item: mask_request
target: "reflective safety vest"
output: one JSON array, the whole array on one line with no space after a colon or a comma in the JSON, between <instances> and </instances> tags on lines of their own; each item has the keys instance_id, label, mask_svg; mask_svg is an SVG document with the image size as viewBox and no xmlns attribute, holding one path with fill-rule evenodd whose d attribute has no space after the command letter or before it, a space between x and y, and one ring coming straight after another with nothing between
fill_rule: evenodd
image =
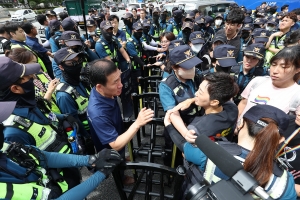
<instances>
[{"instance_id":1,"label":"reflective safety vest","mask_svg":"<svg viewBox=\"0 0 300 200\"><path fill-rule=\"evenodd\" d=\"M53 113L61 114L61 112L57 104L56 103L56 97L54 93L52 93L51 98L51 111L55 112ZM49 79L42 73L38 73L40 74L36 74L36 78L40 81L45 89L47 89L47 85L49 84ZM43 91L42 93L41 91L40 94L43 98L44 94Z\"/></svg>"},{"instance_id":2,"label":"reflective safety vest","mask_svg":"<svg viewBox=\"0 0 300 200\"><path fill-rule=\"evenodd\" d=\"M134 43L133 44L136 50L137 54L138 57L143 60L142 57L142 48L140 48L138 43L133 40L132 38L128 38L127 41L128 42ZM137 63L136 64L131 56L132 65L133 69L137 69L138 68Z\"/></svg>"},{"instance_id":3,"label":"reflective safety vest","mask_svg":"<svg viewBox=\"0 0 300 200\"><path fill-rule=\"evenodd\" d=\"M158 41L159 39L160 34L166 31L164 30L166 29L162 29L159 25L158 27L156 24L153 24L154 30L154 35L151 36L155 39L154 40Z\"/></svg>"},{"instance_id":4,"label":"reflective safety vest","mask_svg":"<svg viewBox=\"0 0 300 200\"><path fill-rule=\"evenodd\" d=\"M113 52L110 50L109 45L102 41L101 42L101 38L96 42L98 42L102 44L105 50L106 54L108 54L110 57L116 64L117 65L116 61L118 61L117 52L118 48L117 45L117 41L116 43L114 36L112 39L113 46L114 44L114 48Z\"/></svg>"},{"instance_id":5,"label":"reflective safety vest","mask_svg":"<svg viewBox=\"0 0 300 200\"><path fill-rule=\"evenodd\" d=\"M282 170L278 167L276 163L274 163L273 172L267 184L264 189L272 198L277 199L281 197L285 191L286 186L287 188L288 180L288 173L286 170ZM243 164L245 160L245 159L239 156L241 153L241 147L234 143L229 142L225 141L222 141L217 143L230 153L238 160ZM216 183L221 180L221 179L214 174L216 169L216 165L209 159L207 159L205 170L203 176L209 183L213 183L212 182Z\"/></svg>"},{"instance_id":6,"label":"reflective safety vest","mask_svg":"<svg viewBox=\"0 0 300 200\"><path fill-rule=\"evenodd\" d=\"M37 58L37 62L40 64L43 71L44 72L48 73L47 72L47 70L45 66L45 65L41 59L35 51L27 46L27 45L16 44L12 44L11 47L11 49L18 48L24 48L32 52Z\"/></svg>"},{"instance_id":7,"label":"reflective safety vest","mask_svg":"<svg viewBox=\"0 0 300 200\"><path fill-rule=\"evenodd\" d=\"M173 20L172 23L171 22L173 29L173 34L175 35L176 39L180 31L180 28L177 28L177 26Z\"/></svg>"},{"instance_id":8,"label":"reflective safety vest","mask_svg":"<svg viewBox=\"0 0 300 200\"><path fill-rule=\"evenodd\" d=\"M285 35L279 38L280 37L275 37L272 41L270 45L271 48L282 49L284 48L284 41L286 37L286 33ZM270 66L270 62L271 58L275 55L274 53L268 50L267 49L265 58L266 66L268 67Z\"/></svg>"},{"instance_id":9,"label":"reflective safety vest","mask_svg":"<svg viewBox=\"0 0 300 200\"><path fill-rule=\"evenodd\" d=\"M193 98L195 97L193 92L191 91L193 90L186 90L184 84L185 83L180 82L176 79L174 74L170 74L168 77L163 79L162 82L164 82L173 92L173 96L175 97L176 105L186 100L187 99ZM196 115L198 110L196 105L192 104L189 108L183 111L180 111L181 116L184 122L187 123L192 118Z\"/></svg>"},{"instance_id":10,"label":"reflective safety vest","mask_svg":"<svg viewBox=\"0 0 300 200\"><path fill-rule=\"evenodd\" d=\"M127 31L126 26L123 26L122 30L125 32L127 40L129 38L131 38L131 36Z\"/></svg>"},{"instance_id":11,"label":"reflective safety vest","mask_svg":"<svg viewBox=\"0 0 300 200\"><path fill-rule=\"evenodd\" d=\"M3 153L0 155L1 159L0 167L1 165L0 174L0 199L23 200L29 200L33 199L42 200L48 200L51 190L51 185L54 183L49 184L52 178L45 173L47 172L43 167L36 167L34 170L23 167L16 161L12 161L11 159L6 156L7 155ZM63 193L68 190L68 183L64 180L61 182L56 182L60 188ZM36 163L39 166L39 161L35 155L39 152L31 152L29 155ZM5 152L9 145L5 143L1 151ZM7 182L7 180L14 181L14 179L16 183L12 182ZM33 171L27 174L26 172L30 171L31 170ZM19 177L14 176L15 174Z\"/></svg>"},{"instance_id":12,"label":"reflective safety vest","mask_svg":"<svg viewBox=\"0 0 300 200\"><path fill-rule=\"evenodd\" d=\"M61 36L61 35L56 34L51 37L55 42L55 43L59 49L66 47L66 45L61 41L63 40L59 40Z\"/></svg>"},{"instance_id":13,"label":"reflective safety vest","mask_svg":"<svg viewBox=\"0 0 300 200\"><path fill-rule=\"evenodd\" d=\"M88 105L89 99L88 97L85 97L79 94L75 88L71 86L66 83L61 83L57 86L56 91L57 92L64 92L69 94L73 98L77 105L78 109L78 114L80 119L84 126L86 130L89 130L88 122L87 120L86 113ZM87 93L89 94L88 90Z\"/></svg>"},{"instance_id":14,"label":"reflective safety vest","mask_svg":"<svg viewBox=\"0 0 300 200\"><path fill-rule=\"evenodd\" d=\"M12 127L17 128L28 133L29 134L34 138L36 144L35 145L38 149L50 152L69 153L67 154L72 153L71 149L67 140L67 135L63 131L59 131L59 130L55 125L51 124L46 125L37 123L28 119L12 114L8 119L3 122L4 127ZM55 122L58 123L58 121Z\"/></svg>"},{"instance_id":15,"label":"reflective safety vest","mask_svg":"<svg viewBox=\"0 0 300 200\"><path fill-rule=\"evenodd\" d=\"M101 29L97 28L96 31L95 31L98 36L102 35L101 34Z\"/></svg>"}]
</instances>

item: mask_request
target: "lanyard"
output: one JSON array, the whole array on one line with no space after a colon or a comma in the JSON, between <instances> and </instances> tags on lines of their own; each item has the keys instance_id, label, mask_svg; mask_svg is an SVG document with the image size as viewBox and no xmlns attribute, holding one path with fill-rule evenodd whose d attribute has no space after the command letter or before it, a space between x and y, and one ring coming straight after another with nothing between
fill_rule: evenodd
<instances>
[{"instance_id":1,"label":"lanyard","mask_svg":"<svg viewBox=\"0 0 300 200\"><path fill-rule=\"evenodd\" d=\"M300 132L300 127L298 128L286 139L281 147L276 154L276 158L277 158L287 153L300 149L300 144L290 149L286 150L285 149L285 148L290 141Z\"/></svg>"}]
</instances>

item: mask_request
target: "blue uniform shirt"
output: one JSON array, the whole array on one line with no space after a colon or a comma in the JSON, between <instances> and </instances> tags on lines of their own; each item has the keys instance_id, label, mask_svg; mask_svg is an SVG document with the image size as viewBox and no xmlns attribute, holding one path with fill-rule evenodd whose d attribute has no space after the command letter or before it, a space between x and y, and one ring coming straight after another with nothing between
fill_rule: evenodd
<instances>
[{"instance_id":1,"label":"blue uniform shirt","mask_svg":"<svg viewBox=\"0 0 300 200\"><path fill-rule=\"evenodd\" d=\"M45 55L46 54L48 50L46 49L39 43L38 38L34 38L32 37L26 36L26 44L32 49L37 52L43 55Z\"/></svg>"},{"instance_id":2,"label":"blue uniform shirt","mask_svg":"<svg viewBox=\"0 0 300 200\"><path fill-rule=\"evenodd\" d=\"M181 30L178 34L177 38L178 40L182 40L183 39L183 35Z\"/></svg>"},{"instance_id":3,"label":"blue uniform shirt","mask_svg":"<svg viewBox=\"0 0 300 200\"><path fill-rule=\"evenodd\" d=\"M59 45L58 47L55 41L55 39L58 39L62 34L62 32L58 31L57 32L56 31L54 35L55 35L54 39L52 36L49 40L49 41L52 53L53 53L57 52L60 48Z\"/></svg>"},{"instance_id":4,"label":"blue uniform shirt","mask_svg":"<svg viewBox=\"0 0 300 200\"><path fill-rule=\"evenodd\" d=\"M116 43L112 42L110 42L110 43L103 38L103 36L100 36L101 42L97 42L95 46L95 50L100 58L107 58L105 57L110 56L112 60L113 58L113 57L107 54L103 44L102 43L102 42L109 47L110 50L113 55L114 52L115 44L117 44L117 48L119 48L115 50L118 52L120 51L118 51L121 47L122 49L122 46L118 40L116 39L115 38Z\"/></svg>"},{"instance_id":5,"label":"blue uniform shirt","mask_svg":"<svg viewBox=\"0 0 300 200\"><path fill-rule=\"evenodd\" d=\"M163 81L159 84L159 94L160 100L162 104L164 111L167 111L173 108L177 105L176 100L176 98L172 89ZM181 84L183 85L185 91L191 90L191 91L194 95L195 91L195 89L193 81L190 79L183 83ZM179 82L181 82L176 76L175 74L175 79ZM174 72L171 73L174 74Z\"/></svg>"},{"instance_id":6,"label":"blue uniform shirt","mask_svg":"<svg viewBox=\"0 0 300 200\"><path fill-rule=\"evenodd\" d=\"M45 36L48 41L51 37L50 30L50 28L48 26L43 27L45 28Z\"/></svg>"},{"instance_id":7,"label":"blue uniform shirt","mask_svg":"<svg viewBox=\"0 0 300 200\"><path fill-rule=\"evenodd\" d=\"M130 56L138 56L139 51L138 53L136 49L136 48L134 44L134 43L129 41L129 42L126 43L126 46L127 52L129 55ZM141 45L141 42L138 40L132 35L131 39L138 45Z\"/></svg>"},{"instance_id":8,"label":"blue uniform shirt","mask_svg":"<svg viewBox=\"0 0 300 200\"><path fill-rule=\"evenodd\" d=\"M123 123L119 106L115 96L113 99L105 97L98 93L94 87L91 91L88 108L87 112L90 129L91 135L95 146L98 152L104 148L111 148L109 144L117 139L117 137L123 133Z\"/></svg>"},{"instance_id":9,"label":"blue uniform shirt","mask_svg":"<svg viewBox=\"0 0 300 200\"><path fill-rule=\"evenodd\" d=\"M115 36L118 40L120 42L126 42L126 33L123 31L118 29L117 34Z\"/></svg>"}]
</instances>

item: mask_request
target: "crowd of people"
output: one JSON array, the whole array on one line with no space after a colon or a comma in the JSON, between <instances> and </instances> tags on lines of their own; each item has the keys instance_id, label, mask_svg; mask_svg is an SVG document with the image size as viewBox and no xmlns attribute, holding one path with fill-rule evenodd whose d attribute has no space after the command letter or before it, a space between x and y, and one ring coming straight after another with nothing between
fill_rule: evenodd
<instances>
[{"instance_id":1,"label":"crowd of people","mask_svg":"<svg viewBox=\"0 0 300 200\"><path fill-rule=\"evenodd\" d=\"M125 26L120 29L118 15L110 15L109 8L103 10L89 9L89 17L85 22L86 34L80 34L77 24L65 13L60 13L59 18L52 9L36 17L40 24L39 28L28 22L9 22L0 25L0 54L4 54L0 59L0 179L0 199L83 199L99 185L120 163L128 161L125 152L125 146L131 141L138 131L155 117L156 113L150 108L141 108L138 115L129 128L123 128L123 112L120 97L125 86L132 93L139 93L137 78L141 76L150 76L143 70L154 68L159 69L160 83L157 88L164 113L164 136L166 149L172 149L173 143L178 147L176 165L183 164L188 171L182 189L182 200L194 183L192 175L198 174L197 180L203 178L213 185L222 179L229 179L194 143L198 135L205 135L218 144L242 163L246 171L250 173L273 199L297 199L300 194L300 165L299 152L300 100L300 28L300 8L289 12L288 5L281 6L281 13L276 6L268 6L264 1L255 11L231 3L228 12L205 15L201 10L185 11L175 6L170 14L164 7L145 6L137 12L136 8L122 16ZM79 167L85 166L94 174L82 183ZM135 182L134 178L126 175L120 170L123 185L129 185ZM171 167L171 158L167 155L164 159L164 164ZM130 71L126 85L122 75ZM37 37L39 33L41 42Z\"/></svg>"}]
</instances>

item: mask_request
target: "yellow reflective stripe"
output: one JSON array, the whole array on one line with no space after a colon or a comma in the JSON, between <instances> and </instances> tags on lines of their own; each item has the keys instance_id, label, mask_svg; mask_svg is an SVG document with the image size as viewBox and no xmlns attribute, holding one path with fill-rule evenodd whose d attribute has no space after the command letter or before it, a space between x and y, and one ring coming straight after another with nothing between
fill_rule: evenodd
<instances>
[{"instance_id":1,"label":"yellow reflective stripe","mask_svg":"<svg viewBox=\"0 0 300 200\"><path fill-rule=\"evenodd\" d=\"M285 169L281 177L277 177L272 174L271 178L270 179L265 188L265 190L270 190L267 192L273 199L277 199L280 198L285 190L287 184L288 178L288 173ZM269 189L271 183L273 182L274 178L276 179L272 186L271 185L271 189Z\"/></svg>"},{"instance_id":2,"label":"yellow reflective stripe","mask_svg":"<svg viewBox=\"0 0 300 200\"><path fill-rule=\"evenodd\" d=\"M68 146L66 145L65 145L60 149L59 153L65 153L70 152L70 150ZM69 151L66 151L67 150Z\"/></svg>"},{"instance_id":3,"label":"yellow reflective stripe","mask_svg":"<svg viewBox=\"0 0 300 200\"><path fill-rule=\"evenodd\" d=\"M68 183L67 185L66 181L62 181L64 182L57 182L61 189L63 193L67 191L68 189Z\"/></svg>"},{"instance_id":4,"label":"yellow reflective stripe","mask_svg":"<svg viewBox=\"0 0 300 200\"><path fill-rule=\"evenodd\" d=\"M214 175L215 170L216 166L210 159L208 159L206 165L206 167L204 173L204 178L210 183L214 182L215 183L221 180L220 178Z\"/></svg>"}]
</instances>

